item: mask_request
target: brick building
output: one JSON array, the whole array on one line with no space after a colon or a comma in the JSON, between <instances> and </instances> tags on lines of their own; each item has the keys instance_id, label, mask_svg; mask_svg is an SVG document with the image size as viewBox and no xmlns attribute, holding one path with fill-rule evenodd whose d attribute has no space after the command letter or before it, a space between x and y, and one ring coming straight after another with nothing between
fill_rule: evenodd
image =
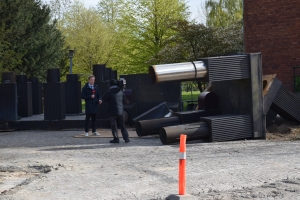
<instances>
[{"instance_id":1,"label":"brick building","mask_svg":"<svg viewBox=\"0 0 300 200\"><path fill-rule=\"evenodd\" d=\"M291 91L294 91L294 87L293 66L300 66L300 0L244 0L244 49L246 53L262 52L262 58L263 74L271 74L276 73L278 79L282 81L285 86ZM299 76L300 74L300 69L295 70Z\"/></svg>"}]
</instances>

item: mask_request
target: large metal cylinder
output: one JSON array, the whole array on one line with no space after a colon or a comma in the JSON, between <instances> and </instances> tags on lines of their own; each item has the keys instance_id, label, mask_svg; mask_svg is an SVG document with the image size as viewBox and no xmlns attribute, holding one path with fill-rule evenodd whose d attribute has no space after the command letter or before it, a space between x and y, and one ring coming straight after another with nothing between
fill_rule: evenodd
<instances>
[{"instance_id":1,"label":"large metal cylinder","mask_svg":"<svg viewBox=\"0 0 300 200\"><path fill-rule=\"evenodd\" d=\"M194 123L182 125L173 126L165 127L161 128L159 132L160 136L160 139L163 144L168 144L178 142L180 141L180 134L186 134L187 136L187 140L192 141L190 140L204 139L208 139L210 136L210 129L209 125L205 122L197 122L199 123Z\"/></svg>"},{"instance_id":2,"label":"large metal cylinder","mask_svg":"<svg viewBox=\"0 0 300 200\"><path fill-rule=\"evenodd\" d=\"M183 81L197 79L202 79L206 77L207 75L207 68L204 63L205 62L199 61L194 62L175 63L171 64L154 65L149 67L149 74L153 83L171 81Z\"/></svg>"},{"instance_id":3,"label":"large metal cylinder","mask_svg":"<svg viewBox=\"0 0 300 200\"><path fill-rule=\"evenodd\" d=\"M141 137L141 136L154 135L159 134L159 132L160 128L168 126L176 125L181 124L180 118L178 116L174 116L174 117L163 118L147 120L144 120L136 122L135 126L136 128L137 135Z\"/></svg>"}]
</instances>

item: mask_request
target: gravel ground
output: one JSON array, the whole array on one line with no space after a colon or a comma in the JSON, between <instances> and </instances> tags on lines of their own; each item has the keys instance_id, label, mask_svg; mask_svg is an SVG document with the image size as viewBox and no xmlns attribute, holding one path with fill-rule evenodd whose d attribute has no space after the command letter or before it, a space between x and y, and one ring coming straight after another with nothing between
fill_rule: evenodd
<instances>
[{"instance_id":1,"label":"gravel ground","mask_svg":"<svg viewBox=\"0 0 300 200\"><path fill-rule=\"evenodd\" d=\"M178 145L162 145L158 137L131 138L131 142L127 144L123 141L119 144L109 144L110 138L76 138L72 137L81 133L77 131L17 131L13 132L0 133L0 199L105 199L109 200L114 199L164 199L171 194L178 194ZM187 193L202 199L214 200L257 199L278 199L295 200L300 199L300 140L287 141L251 140L216 143L207 143L191 142L187 143Z\"/></svg>"}]
</instances>

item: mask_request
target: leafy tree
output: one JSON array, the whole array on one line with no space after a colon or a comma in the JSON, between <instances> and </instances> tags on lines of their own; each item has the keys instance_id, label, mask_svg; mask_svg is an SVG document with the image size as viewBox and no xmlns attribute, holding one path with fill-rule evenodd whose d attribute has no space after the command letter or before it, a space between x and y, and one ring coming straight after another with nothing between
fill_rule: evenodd
<instances>
[{"instance_id":1,"label":"leafy tree","mask_svg":"<svg viewBox=\"0 0 300 200\"><path fill-rule=\"evenodd\" d=\"M173 37L176 33L173 29L170 28L169 23L174 20L187 19L189 14L185 2L182 0L128 0L122 5L120 18L117 22L118 26L118 30L123 39L123 43L120 47L119 53L118 55L120 59L119 65L116 66L122 73L143 73L147 72L149 64L149 60L157 55L168 43L169 39Z\"/></svg>"},{"instance_id":2,"label":"leafy tree","mask_svg":"<svg viewBox=\"0 0 300 200\"><path fill-rule=\"evenodd\" d=\"M116 45L115 35L115 31L110 28L104 24L102 19L98 11L94 9L90 8L90 9L85 8L81 1L74 1L69 10L65 13L64 18L61 23L60 29L63 33L66 39L66 43L73 49L75 49L75 55L73 60L74 65L73 72L79 74L90 74L92 71L92 64L105 64L109 65Z\"/></svg>"},{"instance_id":3,"label":"leafy tree","mask_svg":"<svg viewBox=\"0 0 300 200\"><path fill-rule=\"evenodd\" d=\"M205 3L205 7L207 15L207 24L208 26L219 27L227 27L231 25L233 23L241 20L243 16L243 0L207 0Z\"/></svg>"},{"instance_id":4,"label":"leafy tree","mask_svg":"<svg viewBox=\"0 0 300 200\"><path fill-rule=\"evenodd\" d=\"M104 22L115 25L117 20L120 19L121 12L122 6L125 3L124 0L101 0L98 2L97 9L102 18Z\"/></svg>"},{"instance_id":5,"label":"leafy tree","mask_svg":"<svg viewBox=\"0 0 300 200\"><path fill-rule=\"evenodd\" d=\"M14 71L18 74L25 74L45 79L47 69L52 68L59 67L58 65L63 56L63 50L64 40L60 32L56 28L55 21L50 24L50 10L48 6L41 3L41 1L29 0L0 0L0 22L2 25L2 29L0 29L2 38L1 44L4 44L4 48L2 49L1 60L4 70Z\"/></svg>"}]
</instances>

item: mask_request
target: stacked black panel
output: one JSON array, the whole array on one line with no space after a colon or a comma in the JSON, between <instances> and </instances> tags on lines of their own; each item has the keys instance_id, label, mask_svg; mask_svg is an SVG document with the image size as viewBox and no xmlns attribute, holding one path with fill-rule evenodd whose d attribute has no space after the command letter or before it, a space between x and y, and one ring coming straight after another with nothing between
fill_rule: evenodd
<instances>
[{"instance_id":1,"label":"stacked black panel","mask_svg":"<svg viewBox=\"0 0 300 200\"><path fill-rule=\"evenodd\" d=\"M98 105L98 110L97 119L108 119L108 114L107 109L108 103L104 102L101 103L103 104ZM96 82L94 83L98 86L101 96L103 96L105 92L109 90L110 86L108 82Z\"/></svg>"},{"instance_id":2,"label":"stacked black panel","mask_svg":"<svg viewBox=\"0 0 300 200\"><path fill-rule=\"evenodd\" d=\"M218 116L213 116L205 117L201 118L201 121L205 121L209 124L211 133L211 142L218 142L234 140L242 139L253 138L253 134L252 119L251 115L216 115Z\"/></svg>"},{"instance_id":3,"label":"stacked black panel","mask_svg":"<svg viewBox=\"0 0 300 200\"><path fill-rule=\"evenodd\" d=\"M95 77L95 81L98 82L102 82L106 80L105 76L105 72L106 66L105 64L97 64L93 65L93 74Z\"/></svg>"},{"instance_id":4,"label":"stacked black panel","mask_svg":"<svg viewBox=\"0 0 300 200\"><path fill-rule=\"evenodd\" d=\"M14 72L3 72L2 75L2 81L3 85L5 83L16 83L16 76Z\"/></svg>"},{"instance_id":5,"label":"stacked black panel","mask_svg":"<svg viewBox=\"0 0 300 200\"><path fill-rule=\"evenodd\" d=\"M44 92L44 120L61 120L65 119L65 114L66 110L65 105L65 84L64 82L60 83L60 78L59 69L48 69L47 78L48 82L43 84Z\"/></svg>"},{"instance_id":6,"label":"stacked black panel","mask_svg":"<svg viewBox=\"0 0 300 200\"><path fill-rule=\"evenodd\" d=\"M78 78L78 75L76 74L68 74L67 77L67 79L65 91L65 98L66 114L77 114L82 112L81 93L81 83Z\"/></svg>"},{"instance_id":7,"label":"stacked black panel","mask_svg":"<svg viewBox=\"0 0 300 200\"><path fill-rule=\"evenodd\" d=\"M43 112L42 92L42 84L43 83L39 82L38 78L32 77L33 78L29 78L28 81L31 82L32 88L32 111L33 115L42 114Z\"/></svg>"},{"instance_id":8,"label":"stacked black panel","mask_svg":"<svg viewBox=\"0 0 300 200\"><path fill-rule=\"evenodd\" d=\"M9 83L5 84L0 84L0 121L16 121L18 117L17 102L17 87L16 83Z\"/></svg>"},{"instance_id":9,"label":"stacked black panel","mask_svg":"<svg viewBox=\"0 0 300 200\"><path fill-rule=\"evenodd\" d=\"M16 77L17 81L17 85L18 103L18 115L22 117L29 117L33 115L32 102L32 86L31 82L27 82L27 76L25 75L17 75Z\"/></svg>"},{"instance_id":10,"label":"stacked black panel","mask_svg":"<svg viewBox=\"0 0 300 200\"><path fill-rule=\"evenodd\" d=\"M118 75L116 70L111 70L111 79L113 79L117 80L118 78L117 79Z\"/></svg>"},{"instance_id":11,"label":"stacked black panel","mask_svg":"<svg viewBox=\"0 0 300 200\"><path fill-rule=\"evenodd\" d=\"M110 68L106 68L105 71L105 81L108 81L112 79L112 69Z\"/></svg>"},{"instance_id":12,"label":"stacked black panel","mask_svg":"<svg viewBox=\"0 0 300 200\"><path fill-rule=\"evenodd\" d=\"M300 97L298 96L297 96L291 92L282 84L276 96L275 97L271 106L271 109L277 113L282 117L288 120L294 121L295 122L300 123Z\"/></svg>"}]
</instances>

